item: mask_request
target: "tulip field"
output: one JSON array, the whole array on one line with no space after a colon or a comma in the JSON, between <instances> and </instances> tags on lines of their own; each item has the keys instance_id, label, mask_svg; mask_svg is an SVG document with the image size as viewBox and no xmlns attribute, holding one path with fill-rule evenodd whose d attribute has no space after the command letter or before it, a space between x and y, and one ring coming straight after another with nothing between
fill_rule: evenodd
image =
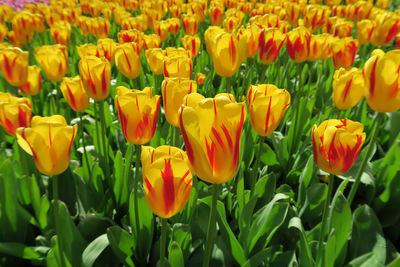
<instances>
[{"instance_id":1,"label":"tulip field","mask_svg":"<svg viewBox=\"0 0 400 267\"><path fill-rule=\"evenodd\" d=\"M400 267L400 1L395 0L33 0L0 2L0 266L88 267L93 266L180 266L363 267Z\"/></svg>"}]
</instances>

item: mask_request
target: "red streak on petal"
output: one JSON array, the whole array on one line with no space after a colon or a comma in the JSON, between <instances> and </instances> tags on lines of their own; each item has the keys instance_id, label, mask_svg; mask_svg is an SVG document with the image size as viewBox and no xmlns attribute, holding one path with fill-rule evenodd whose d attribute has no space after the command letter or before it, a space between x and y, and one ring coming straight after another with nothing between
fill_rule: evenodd
<instances>
[{"instance_id":1,"label":"red streak on petal","mask_svg":"<svg viewBox=\"0 0 400 267\"><path fill-rule=\"evenodd\" d=\"M105 94L107 91L107 83L105 75L106 75L106 66L104 66L101 78L102 82L102 92Z\"/></svg>"},{"instance_id":2,"label":"red streak on petal","mask_svg":"<svg viewBox=\"0 0 400 267\"><path fill-rule=\"evenodd\" d=\"M127 125L128 123L127 118L123 112L122 111L118 100L118 98L116 102L117 106L118 114L120 121L122 131L126 139L127 139Z\"/></svg>"},{"instance_id":3,"label":"red streak on petal","mask_svg":"<svg viewBox=\"0 0 400 267\"><path fill-rule=\"evenodd\" d=\"M145 177L144 182L145 180L145 185L150 193L151 194L154 196L156 195L156 193L153 187L149 181L147 177Z\"/></svg>"},{"instance_id":4,"label":"red streak on petal","mask_svg":"<svg viewBox=\"0 0 400 267\"><path fill-rule=\"evenodd\" d=\"M213 126L211 130L215 138L223 150L224 147L224 144L222 139L218 131L217 131Z\"/></svg>"},{"instance_id":5,"label":"red streak on petal","mask_svg":"<svg viewBox=\"0 0 400 267\"><path fill-rule=\"evenodd\" d=\"M163 197L164 201L165 213L168 214L173 208L175 201L175 194L174 179L173 172L171 164L171 159L169 158L170 159L165 159L165 168L163 172L161 169L161 175L163 179Z\"/></svg>"},{"instance_id":6,"label":"red streak on petal","mask_svg":"<svg viewBox=\"0 0 400 267\"><path fill-rule=\"evenodd\" d=\"M270 96L269 101L269 103L266 117L265 124L265 130L264 128L265 134L267 133L269 128L269 124L271 112L272 96Z\"/></svg>"},{"instance_id":7,"label":"red streak on petal","mask_svg":"<svg viewBox=\"0 0 400 267\"><path fill-rule=\"evenodd\" d=\"M221 127L224 133L230 149L233 150L233 142L231 136L229 132L225 126L223 123Z\"/></svg>"},{"instance_id":8,"label":"red streak on petal","mask_svg":"<svg viewBox=\"0 0 400 267\"><path fill-rule=\"evenodd\" d=\"M132 70L132 68L128 57L124 49L122 49L123 52L128 66L130 73Z\"/></svg>"},{"instance_id":9,"label":"red streak on petal","mask_svg":"<svg viewBox=\"0 0 400 267\"><path fill-rule=\"evenodd\" d=\"M376 58L371 70L370 77L370 87L369 89L371 97L373 97L375 89L375 75L376 65L378 61L378 58Z\"/></svg>"},{"instance_id":10,"label":"red streak on petal","mask_svg":"<svg viewBox=\"0 0 400 267\"><path fill-rule=\"evenodd\" d=\"M345 102L351 87L353 78L352 76L349 81L346 83L343 94L343 102Z\"/></svg>"}]
</instances>

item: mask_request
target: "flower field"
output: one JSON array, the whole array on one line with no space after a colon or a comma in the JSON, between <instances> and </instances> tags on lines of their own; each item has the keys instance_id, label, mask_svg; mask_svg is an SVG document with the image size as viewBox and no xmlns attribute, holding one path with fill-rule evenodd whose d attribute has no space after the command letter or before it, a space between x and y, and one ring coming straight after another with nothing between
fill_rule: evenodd
<instances>
[{"instance_id":1,"label":"flower field","mask_svg":"<svg viewBox=\"0 0 400 267\"><path fill-rule=\"evenodd\" d=\"M393 0L250 0L147 0L44 0L38 1L2 1L0 12L0 266L88 267L93 266L213 266L400 267L400 2Z\"/></svg>"}]
</instances>

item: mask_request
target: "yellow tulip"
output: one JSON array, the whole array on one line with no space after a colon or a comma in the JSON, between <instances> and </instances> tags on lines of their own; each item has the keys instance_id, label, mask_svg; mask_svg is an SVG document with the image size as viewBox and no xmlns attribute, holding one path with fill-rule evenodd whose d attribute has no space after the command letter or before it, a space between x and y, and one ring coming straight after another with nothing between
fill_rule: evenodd
<instances>
[{"instance_id":1,"label":"yellow tulip","mask_svg":"<svg viewBox=\"0 0 400 267\"><path fill-rule=\"evenodd\" d=\"M108 60L104 57L100 58L93 56L86 56L80 60L79 65L79 71L82 82L87 94L92 98L97 101L103 100L108 97L110 89L111 72L111 68Z\"/></svg>"},{"instance_id":2,"label":"yellow tulip","mask_svg":"<svg viewBox=\"0 0 400 267\"><path fill-rule=\"evenodd\" d=\"M287 45L287 50L289 55L295 62L299 63L304 62L308 58L310 46L311 34L307 29L303 27L299 27L291 31L286 34L287 38L286 47Z\"/></svg>"},{"instance_id":3,"label":"yellow tulip","mask_svg":"<svg viewBox=\"0 0 400 267\"><path fill-rule=\"evenodd\" d=\"M215 71L219 76L226 77L230 77L234 75L239 68L242 62L241 60L243 59L239 53L245 51L239 51L238 46L239 46L237 38L233 35L229 33L223 33L215 36L215 43L214 48L212 54L213 63Z\"/></svg>"},{"instance_id":4,"label":"yellow tulip","mask_svg":"<svg viewBox=\"0 0 400 267\"><path fill-rule=\"evenodd\" d=\"M150 141L154 135L156 128L158 113L160 105L160 95L152 96L152 88L148 87L144 88L142 91L138 90L131 90L125 87L120 86L116 88L117 94L115 98L115 105L117 108L122 131L126 140L133 144L139 145L144 144Z\"/></svg>"},{"instance_id":5,"label":"yellow tulip","mask_svg":"<svg viewBox=\"0 0 400 267\"><path fill-rule=\"evenodd\" d=\"M259 44L258 49L260 60L263 64L270 64L274 63L277 58L279 54L280 50L284 44L286 39L286 35L278 28L270 28L268 29L264 29L261 33L259 39Z\"/></svg>"},{"instance_id":6,"label":"yellow tulip","mask_svg":"<svg viewBox=\"0 0 400 267\"><path fill-rule=\"evenodd\" d=\"M360 44L367 44L371 39L374 33L375 29L375 25L374 21L370 20L362 20L357 23L357 40L358 40Z\"/></svg>"},{"instance_id":7,"label":"yellow tulip","mask_svg":"<svg viewBox=\"0 0 400 267\"><path fill-rule=\"evenodd\" d=\"M365 140L366 135L363 131L364 126L360 123L345 119L337 120L335 119L323 121L318 127L315 124L312 131L312 137L314 156L315 161L320 169L331 174L337 175L341 175L345 173L349 170L356 160L363 144Z\"/></svg>"},{"instance_id":8,"label":"yellow tulip","mask_svg":"<svg viewBox=\"0 0 400 267\"><path fill-rule=\"evenodd\" d=\"M169 146L161 146L156 148L145 146L142 147L141 160L143 168L143 185L146 201L152 211L157 215L163 218L169 218L178 213L186 204L189 198L192 186L192 173L189 168L189 163L185 152L178 148Z\"/></svg>"},{"instance_id":9,"label":"yellow tulip","mask_svg":"<svg viewBox=\"0 0 400 267\"><path fill-rule=\"evenodd\" d=\"M169 56L164 58L164 66L163 70L164 74L164 77L179 77L190 78L192 74L193 64L190 58L183 56Z\"/></svg>"},{"instance_id":10,"label":"yellow tulip","mask_svg":"<svg viewBox=\"0 0 400 267\"><path fill-rule=\"evenodd\" d=\"M390 43L398 32L399 32L400 28L400 16L396 15L392 13L383 13L378 15L377 15L376 19L375 17L376 27L373 36L371 40L372 44L376 46L382 46Z\"/></svg>"},{"instance_id":11,"label":"yellow tulip","mask_svg":"<svg viewBox=\"0 0 400 267\"><path fill-rule=\"evenodd\" d=\"M271 134L278 126L290 104L290 96L289 92L284 89L278 89L275 85L269 84L261 84L263 85L255 86L251 85L248 92L248 106L251 124L257 133L262 136L267 136Z\"/></svg>"},{"instance_id":12,"label":"yellow tulip","mask_svg":"<svg viewBox=\"0 0 400 267\"><path fill-rule=\"evenodd\" d=\"M44 117L36 116L32 118L31 124L31 128L18 128L16 132L18 143L27 153L33 156L37 167L40 172L46 175L57 175L62 173L68 168L70 159L70 150L77 131L77 125L72 126L68 126L63 116L57 115L49 117Z\"/></svg>"},{"instance_id":13,"label":"yellow tulip","mask_svg":"<svg viewBox=\"0 0 400 267\"><path fill-rule=\"evenodd\" d=\"M0 125L11 135L15 136L17 128L22 127L29 127L31 119L32 113L31 108L25 103L23 99L19 99L18 103L6 102L0 102Z\"/></svg>"},{"instance_id":14,"label":"yellow tulip","mask_svg":"<svg viewBox=\"0 0 400 267\"><path fill-rule=\"evenodd\" d=\"M83 86L80 76L77 76L73 77L64 77L64 78L60 86L60 88L65 99L72 109L76 111L76 112L80 112L88 108L89 106L89 97L86 92Z\"/></svg>"},{"instance_id":15,"label":"yellow tulip","mask_svg":"<svg viewBox=\"0 0 400 267\"><path fill-rule=\"evenodd\" d=\"M13 86L17 87L23 85L27 81L28 71L29 57L29 53L22 50L18 48L11 47L9 48L5 48L0 51L0 69L4 76L7 82Z\"/></svg>"},{"instance_id":16,"label":"yellow tulip","mask_svg":"<svg viewBox=\"0 0 400 267\"><path fill-rule=\"evenodd\" d=\"M141 71L140 57L139 56L138 52L137 47L135 47L134 43L125 43L118 46L115 53L115 62L117 67L119 71L121 71L123 75L130 79L134 79L138 77Z\"/></svg>"},{"instance_id":17,"label":"yellow tulip","mask_svg":"<svg viewBox=\"0 0 400 267\"><path fill-rule=\"evenodd\" d=\"M102 50L103 50L104 57L109 61L111 66L114 64L115 51L117 46L117 44L113 39L107 38L97 39L97 47L98 47Z\"/></svg>"},{"instance_id":18,"label":"yellow tulip","mask_svg":"<svg viewBox=\"0 0 400 267\"><path fill-rule=\"evenodd\" d=\"M160 48L161 44L161 37L156 34L152 34L148 35L143 35L143 43L145 47L145 49L158 48Z\"/></svg>"},{"instance_id":19,"label":"yellow tulip","mask_svg":"<svg viewBox=\"0 0 400 267\"><path fill-rule=\"evenodd\" d=\"M192 93L187 96L181 109L179 122L189 160L193 170L200 179L212 183L224 183L232 179L235 175L238 168L240 148L240 141L242 130L246 115L246 106L244 102L237 103L232 95L224 94L219 94L212 98L206 98L196 93Z\"/></svg>"},{"instance_id":20,"label":"yellow tulip","mask_svg":"<svg viewBox=\"0 0 400 267\"><path fill-rule=\"evenodd\" d=\"M353 64L356 55L359 47L359 42L351 37L345 37L347 38L339 39L335 39L332 43L332 56L333 62L336 68L340 68L341 67L346 68L350 68Z\"/></svg>"},{"instance_id":21,"label":"yellow tulip","mask_svg":"<svg viewBox=\"0 0 400 267\"><path fill-rule=\"evenodd\" d=\"M185 34L189 35L193 35L196 34L198 25L198 21L196 16L195 15L183 14L181 18Z\"/></svg>"},{"instance_id":22,"label":"yellow tulip","mask_svg":"<svg viewBox=\"0 0 400 267\"><path fill-rule=\"evenodd\" d=\"M38 62L41 66L47 77L49 79L56 82L61 81L68 71L68 56L67 51L65 46L57 44L55 45L47 45L39 47L35 49L35 57Z\"/></svg>"},{"instance_id":23,"label":"yellow tulip","mask_svg":"<svg viewBox=\"0 0 400 267\"><path fill-rule=\"evenodd\" d=\"M79 46L76 47L77 52L79 56L81 59L87 56L91 56L102 57L104 56L104 50L100 47L94 44L90 43L88 44L83 44Z\"/></svg>"},{"instance_id":24,"label":"yellow tulip","mask_svg":"<svg viewBox=\"0 0 400 267\"><path fill-rule=\"evenodd\" d=\"M50 31L53 37L55 43L67 46L69 45L71 31L71 27L68 23L67 25L58 23L56 24L50 28Z\"/></svg>"},{"instance_id":25,"label":"yellow tulip","mask_svg":"<svg viewBox=\"0 0 400 267\"><path fill-rule=\"evenodd\" d=\"M364 92L365 84L361 69L353 68L348 70L341 68L336 70L333 77L333 95L332 97L335 107L342 110L351 108L355 106L364 96Z\"/></svg>"},{"instance_id":26,"label":"yellow tulip","mask_svg":"<svg viewBox=\"0 0 400 267\"><path fill-rule=\"evenodd\" d=\"M159 75L163 73L163 69L164 55L163 50L159 48L153 48L146 50L145 55L149 66L151 71L156 75Z\"/></svg>"},{"instance_id":27,"label":"yellow tulip","mask_svg":"<svg viewBox=\"0 0 400 267\"><path fill-rule=\"evenodd\" d=\"M39 93L41 89L41 84L42 80L41 75L41 70L38 66L34 65L30 66L28 66L28 74L26 83L19 87L20 91L25 95L35 95Z\"/></svg>"},{"instance_id":28,"label":"yellow tulip","mask_svg":"<svg viewBox=\"0 0 400 267\"><path fill-rule=\"evenodd\" d=\"M363 69L363 73L366 85L365 89L365 93L368 104L372 109L378 112L394 112L400 108L400 75L399 71L400 67L400 50L392 50L384 54L375 52L373 56L371 56L365 64Z\"/></svg>"},{"instance_id":29,"label":"yellow tulip","mask_svg":"<svg viewBox=\"0 0 400 267\"><path fill-rule=\"evenodd\" d=\"M199 51L201 43L200 42L200 38L196 35L190 36L192 35L185 35L181 40L182 45L186 50L190 51L191 58L195 58Z\"/></svg>"},{"instance_id":30,"label":"yellow tulip","mask_svg":"<svg viewBox=\"0 0 400 267\"><path fill-rule=\"evenodd\" d=\"M334 39L332 35L327 33L322 33L324 34L313 35L311 36L310 43L310 48L308 60L313 61L323 59L321 60L327 59L332 56L331 43Z\"/></svg>"}]
</instances>

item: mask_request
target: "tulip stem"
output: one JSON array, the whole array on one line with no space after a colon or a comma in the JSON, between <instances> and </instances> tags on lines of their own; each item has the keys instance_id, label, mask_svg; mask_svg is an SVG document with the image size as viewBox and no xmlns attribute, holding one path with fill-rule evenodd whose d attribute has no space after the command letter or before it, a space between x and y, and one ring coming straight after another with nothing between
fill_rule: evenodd
<instances>
[{"instance_id":1,"label":"tulip stem","mask_svg":"<svg viewBox=\"0 0 400 267\"><path fill-rule=\"evenodd\" d=\"M135 145L136 155L135 174L135 178L133 187L134 193L134 198L135 218L135 223L136 229L135 233L136 235L136 239L137 239L139 234L140 228L138 209L138 193L139 173L139 169L141 157L141 145Z\"/></svg>"},{"instance_id":2,"label":"tulip stem","mask_svg":"<svg viewBox=\"0 0 400 267\"><path fill-rule=\"evenodd\" d=\"M58 246L59 252L59 257L61 261L61 267L65 267L66 265L63 250L61 233L59 228L58 219L58 212L59 214L58 207L58 177L59 176L55 175L52 177L53 197L54 211L53 209L54 217L54 221L56 234L58 238L57 239Z\"/></svg>"},{"instance_id":3,"label":"tulip stem","mask_svg":"<svg viewBox=\"0 0 400 267\"><path fill-rule=\"evenodd\" d=\"M110 172L108 158L108 153L106 145L106 134L105 119L104 104L104 100L103 100L99 102L98 101L100 114L101 131L102 147L103 159L105 166L107 179L110 179ZM112 190L112 187L109 189ZM110 185L111 186L112 186L111 182Z\"/></svg>"},{"instance_id":4,"label":"tulip stem","mask_svg":"<svg viewBox=\"0 0 400 267\"><path fill-rule=\"evenodd\" d=\"M179 140L180 136L180 128L178 127L174 127L175 129L175 134L174 138L175 138L174 142L174 146L180 148Z\"/></svg>"},{"instance_id":5,"label":"tulip stem","mask_svg":"<svg viewBox=\"0 0 400 267\"><path fill-rule=\"evenodd\" d=\"M82 143L83 148L83 152L86 163L89 176L89 180L91 176L91 168L90 170L89 162L86 149L84 138L84 125L83 121L82 114L83 113L79 112L80 122L79 128L80 128Z\"/></svg>"},{"instance_id":6,"label":"tulip stem","mask_svg":"<svg viewBox=\"0 0 400 267\"><path fill-rule=\"evenodd\" d=\"M260 163L261 154L262 150L262 146L264 142L265 137L264 136L260 136L259 141L259 147L258 152L256 158L255 164L254 165L252 174L250 187L251 191L251 195L253 194L255 185L258 177L258 171Z\"/></svg>"},{"instance_id":7,"label":"tulip stem","mask_svg":"<svg viewBox=\"0 0 400 267\"><path fill-rule=\"evenodd\" d=\"M226 93L230 93L234 94L233 89L231 92L231 77L226 77Z\"/></svg>"},{"instance_id":8,"label":"tulip stem","mask_svg":"<svg viewBox=\"0 0 400 267\"><path fill-rule=\"evenodd\" d=\"M212 200L209 218L207 234L206 240L206 244L203 263L202 267L208 267L210 262L212 251L213 245L213 241L216 223L216 212L218 196L218 184L213 184L212 187L213 187L212 192Z\"/></svg>"},{"instance_id":9,"label":"tulip stem","mask_svg":"<svg viewBox=\"0 0 400 267\"><path fill-rule=\"evenodd\" d=\"M320 266L321 256L323 259L322 251L323 253L323 244L325 233L325 229L327 225L327 219L329 208L330 203L333 190L334 180L334 175L332 174L331 173L328 179L328 191L327 196L325 200L325 203L322 218L322 222L319 235L318 251L316 261L316 266L318 267ZM323 263L322 266L324 266Z\"/></svg>"},{"instance_id":10,"label":"tulip stem","mask_svg":"<svg viewBox=\"0 0 400 267\"><path fill-rule=\"evenodd\" d=\"M267 65L265 64L263 64L262 74L261 75L261 79L259 81L260 84L263 84L264 83L267 69Z\"/></svg>"},{"instance_id":11,"label":"tulip stem","mask_svg":"<svg viewBox=\"0 0 400 267\"><path fill-rule=\"evenodd\" d=\"M375 126L372 136L368 145L368 149L366 154L357 173L354 184L352 186L350 192L348 196L348 202L350 206L352 202L353 201L359 185L361 180L361 177L363 173L368 161L371 156L379 131L380 126L383 120L384 114L385 113L378 113L374 121L376 125Z\"/></svg>"},{"instance_id":12,"label":"tulip stem","mask_svg":"<svg viewBox=\"0 0 400 267\"><path fill-rule=\"evenodd\" d=\"M167 234L167 221L165 218L161 218L161 235L160 254L160 261L161 267L166 267L167 265L167 261L165 257L166 244Z\"/></svg>"}]
</instances>

